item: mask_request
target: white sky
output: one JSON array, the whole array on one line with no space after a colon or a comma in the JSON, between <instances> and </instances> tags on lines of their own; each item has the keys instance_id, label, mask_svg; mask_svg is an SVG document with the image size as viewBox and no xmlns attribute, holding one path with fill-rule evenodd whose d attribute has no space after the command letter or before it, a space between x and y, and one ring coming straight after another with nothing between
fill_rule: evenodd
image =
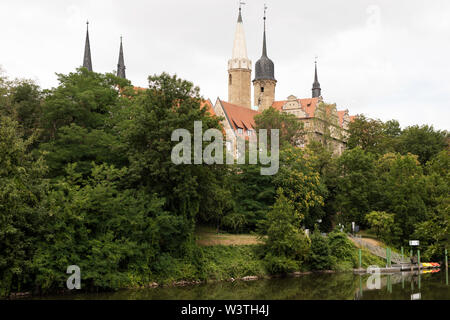
<instances>
[{"instance_id":1,"label":"white sky","mask_svg":"<svg viewBox=\"0 0 450 320\"><path fill-rule=\"evenodd\" d=\"M319 55L319 79L325 101L338 103L339 109L349 109L351 114L363 113L374 118L399 120L402 126L417 124L432 124L438 129L450 130L450 0L320 0L308 1L286 0L266 0L268 7L268 54L275 64L275 75L278 81L276 98L281 101L291 94L301 98L310 97L314 70L314 56ZM238 0L130 0L126 1L106 0L89 1L85 0L0 0L0 65L9 77L32 78L46 89L57 85L55 72L69 73L82 64L84 48L86 20L90 20L90 37L94 72L110 72L117 68L120 35L124 36L124 48L127 77L137 86L146 86L148 76L165 71L191 81L200 87L203 96L214 101L218 96L227 101L227 62L231 55L238 11ZM249 57L255 63L262 53L262 19L264 0L246 0L243 14Z\"/></svg>"}]
</instances>

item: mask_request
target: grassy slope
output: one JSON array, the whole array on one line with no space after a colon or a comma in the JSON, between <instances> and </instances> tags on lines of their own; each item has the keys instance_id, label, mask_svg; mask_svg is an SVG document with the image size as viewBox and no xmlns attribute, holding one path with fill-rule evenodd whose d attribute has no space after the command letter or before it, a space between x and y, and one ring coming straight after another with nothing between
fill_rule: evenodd
<instances>
[{"instance_id":1,"label":"grassy slope","mask_svg":"<svg viewBox=\"0 0 450 320\"><path fill-rule=\"evenodd\" d=\"M207 280L220 281L232 278L238 279L248 276L263 276L268 275L264 262L261 258L262 254L262 248L260 240L255 235L236 235L223 233L217 234L212 228L202 227L196 231L197 243L200 248L202 255L202 265L201 270L190 261L186 261L174 259L167 266L164 270L163 274L159 274L154 280L159 283L167 284L184 280L188 281ZM383 266L386 263L381 259L373 255L368 251L363 249L362 254L362 264L363 268L373 265ZM337 266L338 271L350 271L358 266L353 263ZM355 245L355 255L357 256L357 248ZM306 265L304 269L309 269Z\"/></svg>"},{"instance_id":2,"label":"grassy slope","mask_svg":"<svg viewBox=\"0 0 450 320\"><path fill-rule=\"evenodd\" d=\"M222 245L226 246L237 245L256 245L261 243L261 242L256 235L246 234L230 234L223 232L217 233L215 229L210 227L198 226L196 232L197 244L200 246L213 246Z\"/></svg>"}]
</instances>

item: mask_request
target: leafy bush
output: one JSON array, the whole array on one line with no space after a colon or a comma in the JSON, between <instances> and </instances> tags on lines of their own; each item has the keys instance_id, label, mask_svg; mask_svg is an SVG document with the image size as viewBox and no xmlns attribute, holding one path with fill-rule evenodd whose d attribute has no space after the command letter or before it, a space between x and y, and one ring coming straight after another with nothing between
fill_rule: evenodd
<instances>
[{"instance_id":1,"label":"leafy bush","mask_svg":"<svg viewBox=\"0 0 450 320\"><path fill-rule=\"evenodd\" d=\"M324 237L317 231L312 234L311 239L311 245L310 252L308 258L309 267L313 270L328 270L332 268L333 262L331 258L331 252L328 239Z\"/></svg>"},{"instance_id":2,"label":"leafy bush","mask_svg":"<svg viewBox=\"0 0 450 320\"><path fill-rule=\"evenodd\" d=\"M269 272L274 273L283 273L292 271L299 267L307 256L310 244L309 240L301 229L298 228L298 217L294 208L290 201L285 197L281 188L278 191L278 197L276 202L272 209L268 214L266 235L263 239L265 243L266 253L266 260Z\"/></svg>"},{"instance_id":3,"label":"leafy bush","mask_svg":"<svg viewBox=\"0 0 450 320\"><path fill-rule=\"evenodd\" d=\"M37 244L37 249L33 261L37 275L35 284L45 290L64 287L67 276L65 272L68 265L78 265L81 269L85 288L96 287L114 289L129 285L131 274L138 274L142 281L149 281L151 274L151 267L160 253L162 247L169 247L176 235L173 231L164 230L164 223L166 216L162 208L164 200L137 190L120 190L118 186L127 169L117 169L105 165L99 166L93 165L92 175L80 184L81 175L75 172L75 166L68 166L67 177L57 183L44 202L49 209L46 221L47 234Z\"/></svg>"},{"instance_id":4,"label":"leafy bush","mask_svg":"<svg viewBox=\"0 0 450 320\"><path fill-rule=\"evenodd\" d=\"M346 234L339 231L335 230L328 235L328 239L331 252L331 256L333 260L333 264L336 269L340 271L350 269L358 265L358 255L357 250L352 242L348 238Z\"/></svg>"}]
</instances>

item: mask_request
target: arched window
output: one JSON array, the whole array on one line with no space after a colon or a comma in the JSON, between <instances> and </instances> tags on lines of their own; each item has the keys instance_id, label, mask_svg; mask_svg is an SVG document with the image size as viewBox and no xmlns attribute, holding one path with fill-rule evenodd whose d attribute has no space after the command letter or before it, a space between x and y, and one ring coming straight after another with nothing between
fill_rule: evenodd
<instances>
[{"instance_id":1,"label":"arched window","mask_svg":"<svg viewBox=\"0 0 450 320\"><path fill-rule=\"evenodd\" d=\"M264 93L264 87L261 87L261 93Z\"/></svg>"},{"instance_id":2,"label":"arched window","mask_svg":"<svg viewBox=\"0 0 450 320\"><path fill-rule=\"evenodd\" d=\"M232 85L232 76L233 75L229 74L229 85Z\"/></svg>"}]
</instances>

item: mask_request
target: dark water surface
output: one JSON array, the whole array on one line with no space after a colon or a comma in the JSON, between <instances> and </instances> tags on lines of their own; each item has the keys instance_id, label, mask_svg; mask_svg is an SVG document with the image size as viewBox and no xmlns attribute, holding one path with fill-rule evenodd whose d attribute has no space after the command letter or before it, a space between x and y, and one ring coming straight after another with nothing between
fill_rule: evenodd
<instances>
[{"instance_id":1,"label":"dark water surface","mask_svg":"<svg viewBox=\"0 0 450 320\"><path fill-rule=\"evenodd\" d=\"M414 273L398 273L390 275L381 274L378 289L376 279L367 274L363 275L358 275L351 273L325 274L314 274L304 275L294 278L280 278L247 282L240 281L206 284L184 287L169 287L133 290L126 290L110 293L88 294L82 294L46 297L45 299L121 300L352 300L356 299L367 300L409 300L413 299L432 300L450 300L450 287L448 283L448 271L443 270L439 272L422 274Z\"/></svg>"}]
</instances>

